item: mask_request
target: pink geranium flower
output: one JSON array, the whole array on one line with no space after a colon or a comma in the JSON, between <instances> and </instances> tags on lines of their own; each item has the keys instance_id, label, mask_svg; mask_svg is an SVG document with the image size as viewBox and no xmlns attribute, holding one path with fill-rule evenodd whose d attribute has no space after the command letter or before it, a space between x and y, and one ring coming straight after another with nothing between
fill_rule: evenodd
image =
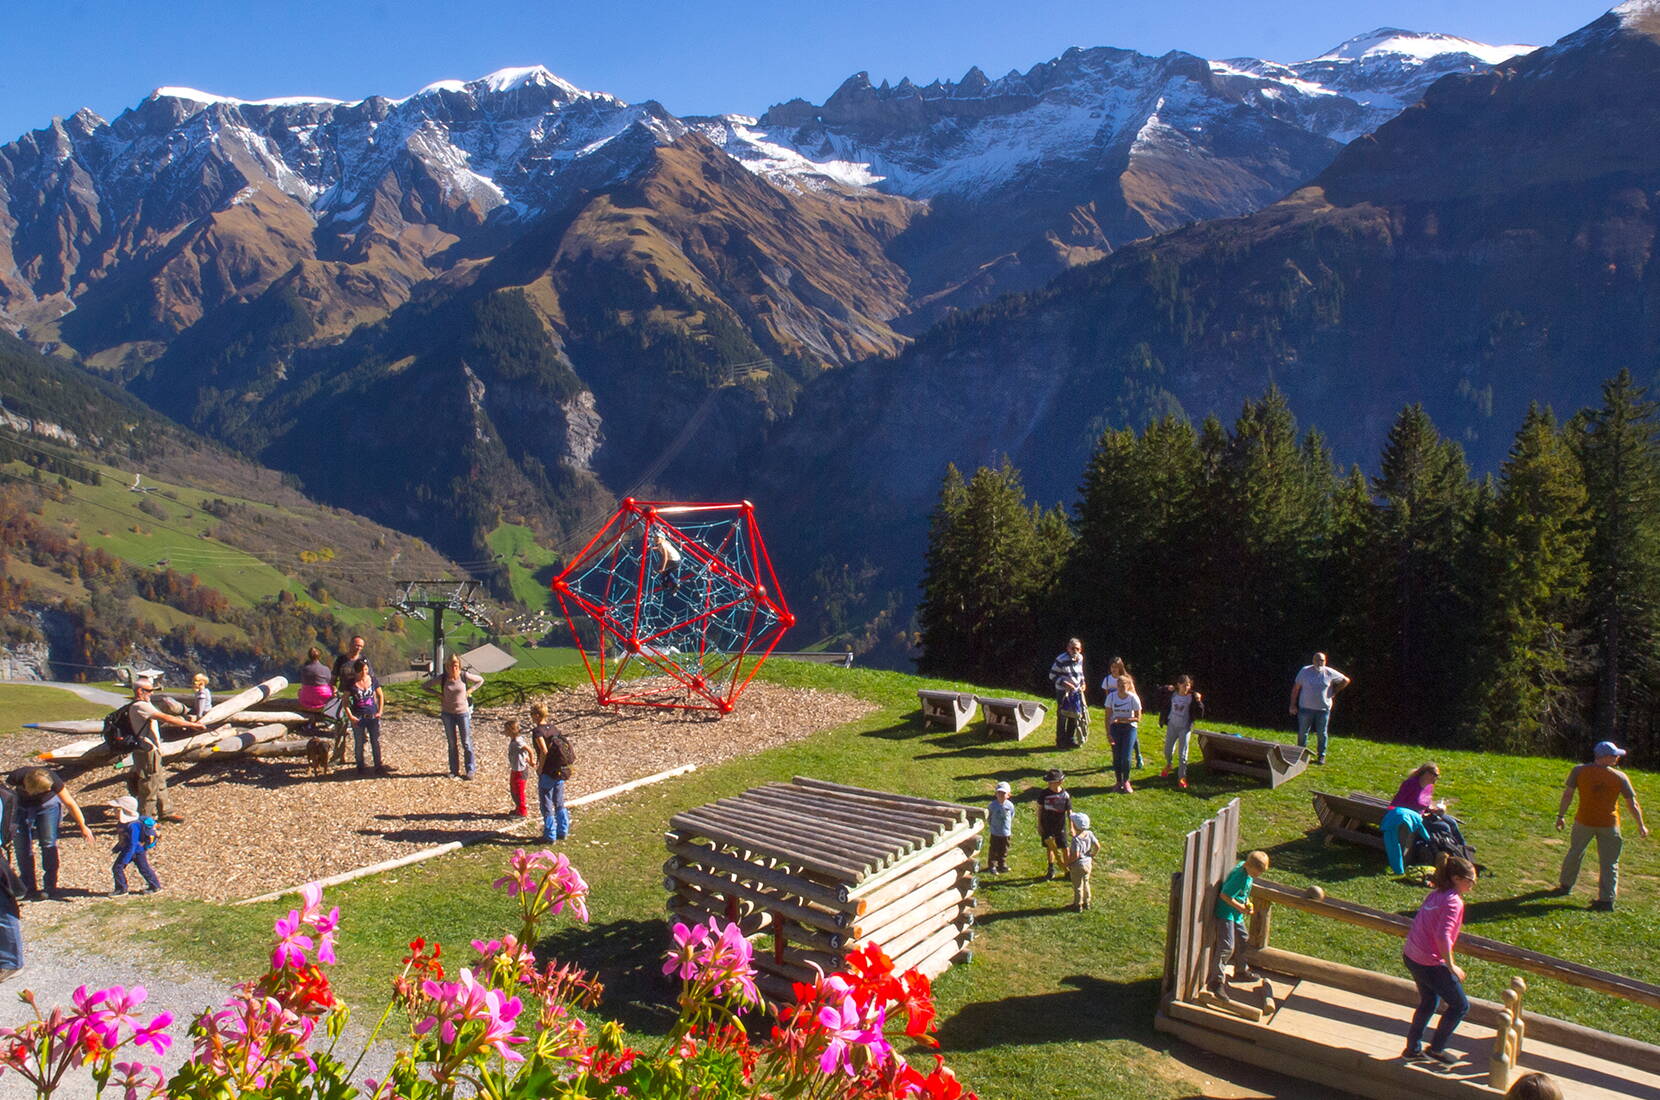
<instances>
[{"instance_id":1,"label":"pink geranium flower","mask_svg":"<svg viewBox=\"0 0 1660 1100\"><path fill-rule=\"evenodd\" d=\"M708 928L700 923L689 928L684 922L676 922L671 933L673 945L667 954L662 970L665 975L677 974L682 981L691 979L697 972L699 955L707 936Z\"/></svg>"},{"instance_id":2,"label":"pink geranium flower","mask_svg":"<svg viewBox=\"0 0 1660 1100\"><path fill-rule=\"evenodd\" d=\"M305 951L313 947L313 939L304 933L305 925L298 910L291 910L286 918L280 918L274 922L276 941L272 955L272 969L282 969L287 966L298 970L306 965Z\"/></svg>"}]
</instances>

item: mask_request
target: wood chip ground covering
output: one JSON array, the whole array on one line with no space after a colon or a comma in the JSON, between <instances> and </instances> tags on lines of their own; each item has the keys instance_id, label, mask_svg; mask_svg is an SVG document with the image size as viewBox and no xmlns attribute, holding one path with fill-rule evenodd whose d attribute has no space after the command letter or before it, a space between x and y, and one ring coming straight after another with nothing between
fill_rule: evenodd
<instances>
[{"instance_id":1,"label":"wood chip ground covering","mask_svg":"<svg viewBox=\"0 0 1660 1100\"><path fill-rule=\"evenodd\" d=\"M702 713L597 707L590 689L530 697L512 707L478 708L473 716L479 772L471 783L449 779L445 738L437 717L389 714L383 724L383 750L393 775L360 777L351 763L324 776L312 776L304 759L248 759L175 766L169 773L170 809L186 819L166 826L152 860L166 892L215 901L245 898L358 868L444 843L494 832L519 820L511 815L503 721L514 716L528 727L529 703L543 701L578 752L575 777L566 785L569 799L689 763L700 767L801 739L868 714L871 704L840 694L751 683L735 712L717 720ZM61 885L71 906L109 894L114 815L109 800L127 792L122 778L105 766L69 778L69 789L86 810L98 843L89 847L66 819L61 844ZM6 770L25 762L26 755L67 739L29 731L5 739ZM531 816L536 816L534 775L527 796ZM128 869L132 889L143 888L135 872Z\"/></svg>"}]
</instances>

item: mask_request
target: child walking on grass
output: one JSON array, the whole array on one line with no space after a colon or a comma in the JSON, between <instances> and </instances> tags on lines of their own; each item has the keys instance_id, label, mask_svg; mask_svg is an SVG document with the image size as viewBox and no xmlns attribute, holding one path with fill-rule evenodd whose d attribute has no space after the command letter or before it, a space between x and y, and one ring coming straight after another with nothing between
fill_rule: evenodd
<instances>
[{"instance_id":1,"label":"child walking on grass","mask_svg":"<svg viewBox=\"0 0 1660 1100\"><path fill-rule=\"evenodd\" d=\"M116 857L112 866L113 892L117 897L128 893L126 870L129 864L135 866L151 893L159 891L162 886L147 858L147 848L155 842L154 822L140 816L136 798L128 795L114 799L110 805L116 810L118 824L117 843L113 849Z\"/></svg>"},{"instance_id":2,"label":"child walking on grass","mask_svg":"<svg viewBox=\"0 0 1660 1100\"><path fill-rule=\"evenodd\" d=\"M1250 969L1245 959L1245 916L1253 911L1250 895L1254 881L1269 869L1270 859L1266 852L1254 850L1229 873L1219 887L1217 903L1214 909L1215 945L1207 987L1208 992L1220 1002L1231 1001L1224 978L1225 970L1231 963L1235 982L1256 982L1261 977Z\"/></svg>"},{"instance_id":3,"label":"child walking on grass","mask_svg":"<svg viewBox=\"0 0 1660 1100\"><path fill-rule=\"evenodd\" d=\"M989 837L989 850L985 870L986 874L1003 874L1008 872L1007 858L1012 836L1012 829L1015 807L1011 799L1011 785L1006 782L998 782L995 787L994 797L987 810L987 830Z\"/></svg>"},{"instance_id":4,"label":"child walking on grass","mask_svg":"<svg viewBox=\"0 0 1660 1100\"><path fill-rule=\"evenodd\" d=\"M1089 816L1081 812L1071 812L1070 819L1072 834L1068 848L1067 865L1074 892L1073 911L1080 911L1091 908L1091 878L1094 856L1100 848L1098 839L1091 830Z\"/></svg>"},{"instance_id":5,"label":"child walking on grass","mask_svg":"<svg viewBox=\"0 0 1660 1100\"><path fill-rule=\"evenodd\" d=\"M1063 790L1064 774L1059 768L1051 768L1045 774L1046 790L1039 796L1038 811L1038 829L1040 840L1044 847L1047 861L1046 879L1055 879L1057 864L1065 864L1065 853L1069 842L1068 823L1072 805L1070 793Z\"/></svg>"},{"instance_id":6,"label":"child walking on grass","mask_svg":"<svg viewBox=\"0 0 1660 1100\"><path fill-rule=\"evenodd\" d=\"M521 817L528 816L526 797L526 778L532 762L532 753L524 739L517 719L507 719L502 733L508 737L507 749L509 772L509 785L514 815Z\"/></svg>"}]
</instances>

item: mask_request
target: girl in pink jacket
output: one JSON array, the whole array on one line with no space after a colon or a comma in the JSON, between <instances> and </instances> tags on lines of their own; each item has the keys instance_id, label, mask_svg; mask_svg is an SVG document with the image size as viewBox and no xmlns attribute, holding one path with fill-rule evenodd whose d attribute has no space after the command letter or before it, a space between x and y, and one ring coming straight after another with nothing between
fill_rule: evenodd
<instances>
[{"instance_id":1,"label":"girl in pink jacket","mask_svg":"<svg viewBox=\"0 0 1660 1100\"><path fill-rule=\"evenodd\" d=\"M1434 873L1433 888L1414 918L1403 948L1403 961L1415 980L1420 999L1408 1029L1404 1058L1417 1059L1425 1056L1447 1065L1459 1063L1460 1057L1446 1049L1447 1041L1470 1007L1463 989L1464 971L1454 962L1454 947L1464 920L1464 895L1474 886L1477 875L1473 864L1460 857L1449 857ZM1420 1048L1420 1041L1438 1000L1446 1004L1426 1052Z\"/></svg>"}]
</instances>

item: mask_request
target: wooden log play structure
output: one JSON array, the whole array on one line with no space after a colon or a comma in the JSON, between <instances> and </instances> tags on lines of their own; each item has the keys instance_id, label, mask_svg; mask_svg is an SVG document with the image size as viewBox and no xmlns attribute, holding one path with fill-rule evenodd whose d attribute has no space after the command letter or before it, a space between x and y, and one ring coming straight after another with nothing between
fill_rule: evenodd
<instances>
[{"instance_id":1,"label":"wooden log play structure","mask_svg":"<svg viewBox=\"0 0 1660 1100\"><path fill-rule=\"evenodd\" d=\"M842 968L848 952L869 943L879 944L902 970L913 966L932 978L967 955L973 936L975 854L984 825L984 811L951 803L848 786L798 776L788 783L772 783L674 815L665 838L670 855L664 866L669 912L689 925L713 917L739 921L746 935L771 937L755 958L763 992L775 999L790 999L792 981L813 981L813 963L827 972Z\"/></svg>"},{"instance_id":2,"label":"wooden log play structure","mask_svg":"<svg viewBox=\"0 0 1660 1100\"><path fill-rule=\"evenodd\" d=\"M1047 707L1036 701L1007 698L980 697L975 698L983 712L986 724L993 735L1021 741L1041 725L1047 713Z\"/></svg>"},{"instance_id":3,"label":"wooden log play structure","mask_svg":"<svg viewBox=\"0 0 1660 1100\"><path fill-rule=\"evenodd\" d=\"M278 675L229 697L206 712L201 718L208 730L162 741L161 753L163 758L201 759L204 751L232 753L280 736L307 722L308 715L290 711L261 711L256 708L287 687L287 679ZM116 758L100 735L66 744L37 754L37 759L51 764L87 767L113 762ZM233 736L220 727L227 725L253 727L247 732L258 735L243 740L241 744L221 746L220 742L235 741L244 734ZM184 732L169 726L161 726L163 737ZM94 732L102 731L102 719L86 720L95 726ZM70 725L66 723L37 724L37 728Z\"/></svg>"},{"instance_id":4,"label":"wooden log play structure","mask_svg":"<svg viewBox=\"0 0 1660 1100\"><path fill-rule=\"evenodd\" d=\"M1221 1005L1203 992L1213 949L1212 913L1219 884L1239 857L1239 802L1235 800L1187 836L1181 870L1172 876L1164 975L1155 1027L1207 1050L1365 1097L1501 1097L1514 1079L1534 1069L1551 1073L1569 1098L1660 1097L1660 1047L1523 1010L1528 981L1513 975L1497 1002L1471 996L1471 1010L1448 1045L1462 1060L1452 1068L1399 1058L1417 993L1408 977L1357 968L1272 946L1273 910L1282 907L1404 940L1411 918L1327 897L1319 887L1300 889L1258 879L1253 891L1254 912L1248 923L1248 959L1265 979L1255 990L1231 986L1232 1004ZM1660 986L1465 932L1458 938L1457 954L1639 1004L1660 1008Z\"/></svg>"},{"instance_id":5,"label":"wooden log play structure","mask_svg":"<svg viewBox=\"0 0 1660 1100\"><path fill-rule=\"evenodd\" d=\"M959 732L972 720L979 706L973 694L949 691L918 689L917 693L921 707L924 725L939 725L948 728L953 732Z\"/></svg>"},{"instance_id":6,"label":"wooden log play structure","mask_svg":"<svg viewBox=\"0 0 1660 1100\"><path fill-rule=\"evenodd\" d=\"M1297 746L1214 731L1196 729L1192 732L1198 740L1207 770L1243 775L1267 782L1271 788L1276 788L1306 770L1311 756L1308 750Z\"/></svg>"}]
</instances>

